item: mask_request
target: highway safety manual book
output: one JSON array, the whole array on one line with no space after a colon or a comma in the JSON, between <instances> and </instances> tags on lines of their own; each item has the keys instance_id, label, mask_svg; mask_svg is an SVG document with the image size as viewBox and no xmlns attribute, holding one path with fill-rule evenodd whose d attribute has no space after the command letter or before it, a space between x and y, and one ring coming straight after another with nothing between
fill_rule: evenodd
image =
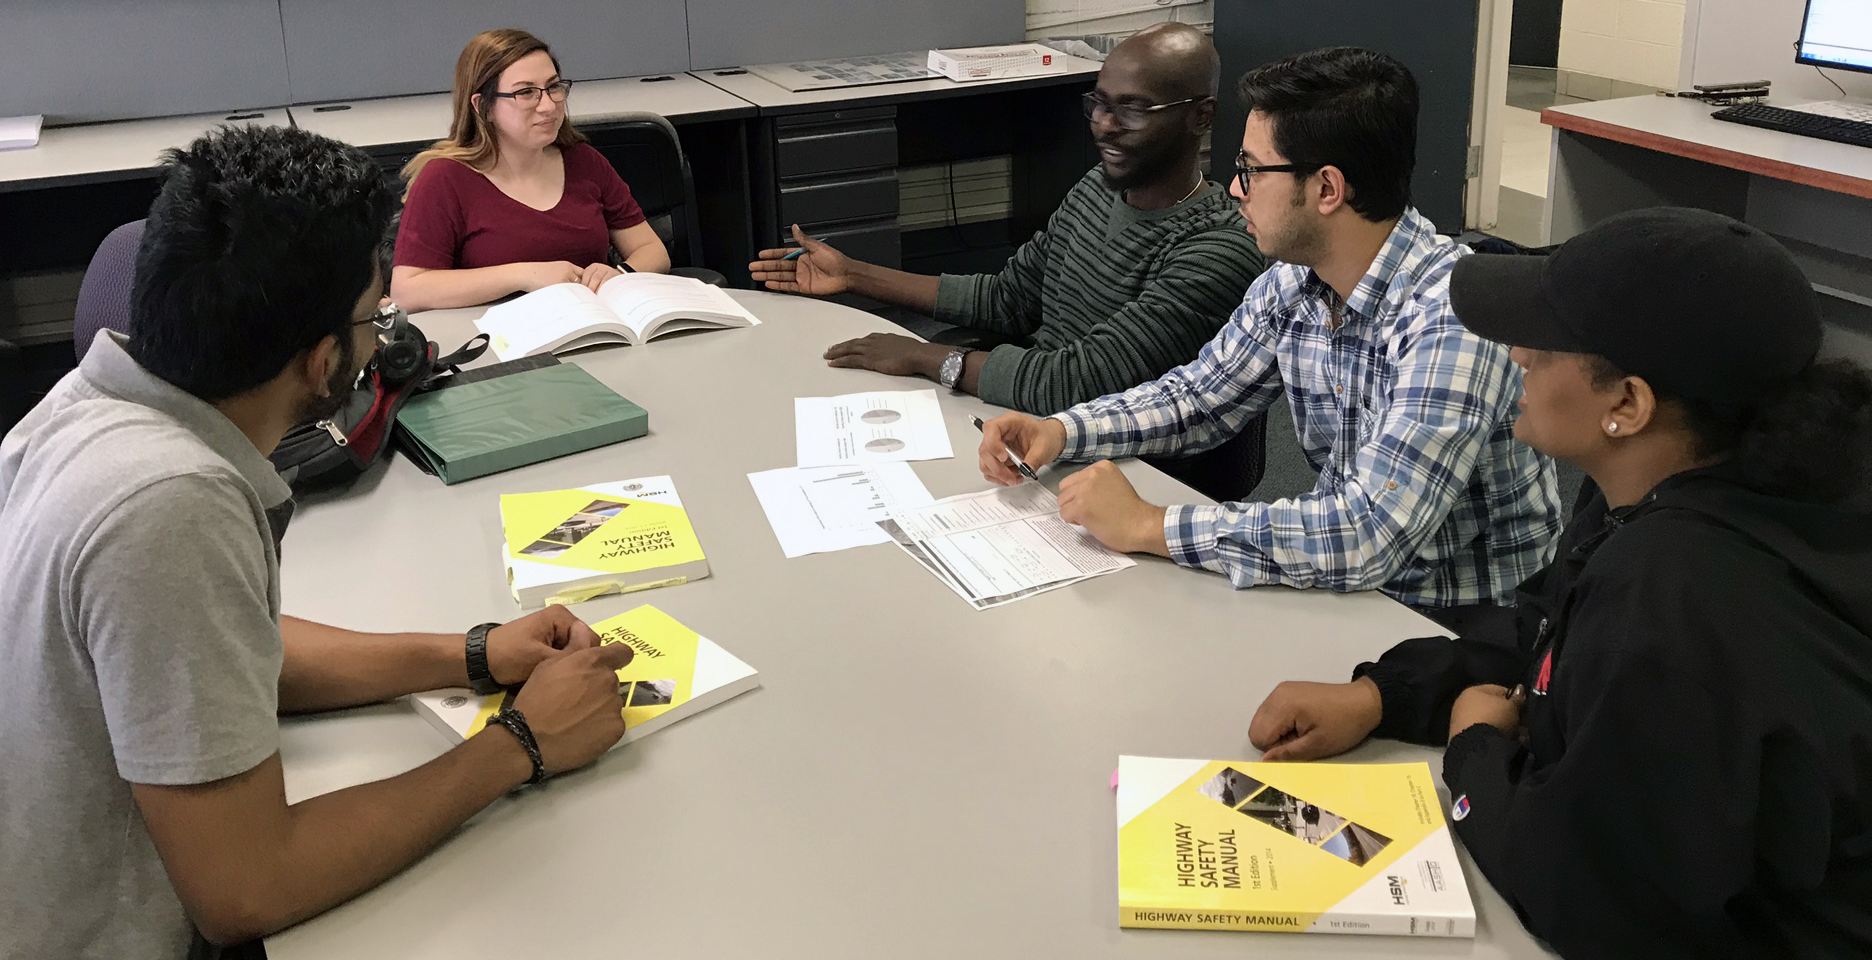
<instances>
[{"instance_id":1,"label":"highway safety manual book","mask_svg":"<svg viewBox=\"0 0 1872 960\"><path fill-rule=\"evenodd\" d=\"M1126 927L1463 937L1475 936L1475 912L1428 764L1251 763L1122 756L1118 768L1117 799L1120 926Z\"/></svg>"},{"instance_id":2,"label":"highway safety manual book","mask_svg":"<svg viewBox=\"0 0 1872 960\"><path fill-rule=\"evenodd\" d=\"M578 283L554 284L489 308L477 322L478 329L489 336L492 349L502 361L551 352L555 354L605 344L642 345L657 337L685 330L759 326L760 320L721 289L692 278L662 274L626 273L604 282L596 293Z\"/></svg>"},{"instance_id":3,"label":"highway safety manual book","mask_svg":"<svg viewBox=\"0 0 1872 960\"><path fill-rule=\"evenodd\" d=\"M620 743L633 741L685 717L698 713L759 686L757 671L716 644L652 606L643 605L592 626L603 644L623 643L637 651L629 664L617 671L626 730ZM485 727L489 717L509 703L514 690L480 697L463 687L419 693L411 698L420 713L452 740L465 740Z\"/></svg>"},{"instance_id":4,"label":"highway safety manual book","mask_svg":"<svg viewBox=\"0 0 1872 960\"><path fill-rule=\"evenodd\" d=\"M573 604L601 596L687 582L709 576L708 562L669 476L658 476L588 486L577 489L500 496L506 573L516 603L530 610L551 603Z\"/></svg>"}]
</instances>

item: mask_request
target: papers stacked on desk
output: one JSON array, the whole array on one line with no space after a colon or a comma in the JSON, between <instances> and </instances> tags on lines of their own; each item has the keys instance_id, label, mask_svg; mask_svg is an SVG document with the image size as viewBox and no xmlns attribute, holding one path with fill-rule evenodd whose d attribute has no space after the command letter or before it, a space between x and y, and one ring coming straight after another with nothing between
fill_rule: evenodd
<instances>
[{"instance_id":1,"label":"papers stacked on desk","mask_svg":"<svg viewBox=\"0 0 1872 960\"><path fill-rule=\"evenodd\" d=\"M897 544L979 611L1135 565L1128 557L1110 550L1086 532L1061 520L1056 497L1044 485L1031 482L948 498L923 507L902 510L882 525Z\"/></svg>"},{"instance_id":2,"label":"papers stacked on desk","mask_svg":"<svg viewBox=\"0 0 1872 960\"><path fill-rule=\"evenodd\" d=\"M745 71L792 92L911 81L936 78L942 75L927 65L925 51L911 51L898 53L850 58L746 66Z\"/></svg>"},{"instance_id":3,"label":"papers stacked on desk","mask_svg":"<svg viewBox=\"0 0 1872 960\"><path fill-rule=\"evenodd\" d=\"M43 120L42 114L18 117L0 117L0 150L25 149L34 147L38 144Z\"/></svg>"}]
</instances>

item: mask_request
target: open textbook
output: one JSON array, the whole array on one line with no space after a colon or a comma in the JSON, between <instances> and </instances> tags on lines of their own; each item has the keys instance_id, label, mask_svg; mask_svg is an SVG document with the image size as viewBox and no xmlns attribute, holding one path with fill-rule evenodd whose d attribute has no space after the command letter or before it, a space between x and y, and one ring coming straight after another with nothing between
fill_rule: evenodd
<instances>
[{"instance_id":1,"label":"open textbook","mask_svg":"<svg viewBox=\"0 0 1872 960\"><path fill-rule=\"evenodd\" d=\"M1117 786L1119 913L1121 927L1473 937L1476 914L1427 763L1381 764L1231 762L1120 756Z\"/></svg>"},{"instance_id":2,"label":"open textbook","mask_svg":"<svg viewBox=\"0 0 1872 960\"><path fill-rule=\"evenodd\" d=\"M1057 499L1045 485L1030 482L952 497L923 506L895 509L891 518L879 523L898 545L979 611L1132 566L1135 561L1104 546L1088 533L1061 520Z\"/></svg>"},{"instance_id":3,"label":"open textbook","mask_svg":"<svg viewBox=\"0 0 1872 960\"><path fill-rule=\"evenodd\" d=\"M489 308L476 324L490 339L490 346L502 360L615 343L639 345L664 334L693 329L746 327L760 324L758 319L721 289L690 278L657 274L627 273L603 283L596 294L577 282L552 285Z\"/></svg>"},{"instance_id":4,"label":"open textbook","mask_svg":"<svg viewBox=\"0 0 1872 960\"><path fill-rule=\"evenodd\" d=\"M603 644L624 643L637 651L631 662L617 671L626 730L620 744L636 740L682 718L702 711L759 686L758 672L726 650L652 606L643 605L592 626ZM453 688L417 694L411 698L418 711L453 741L465 740L485 727L489 716L508 705L515 693L511 690L481 697L464 688Z\"/></svg>"}]
</instances>

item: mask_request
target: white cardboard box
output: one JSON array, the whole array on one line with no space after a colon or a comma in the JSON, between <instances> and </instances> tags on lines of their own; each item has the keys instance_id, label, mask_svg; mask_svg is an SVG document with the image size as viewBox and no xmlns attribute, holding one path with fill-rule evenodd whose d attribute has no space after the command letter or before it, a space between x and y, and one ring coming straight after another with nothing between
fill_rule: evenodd
<instances>
[{"instance_id":1,"label":"white cardboard box","mask_svg":"<svg viewBox=\"0 0 1872 960\"><path fill-rule=\"evenodd\" d=\"M1008 79L1021 77L1060 74L1067 72L1064 55L1040 44L1018 44L929 51L928 67L953 80L961 82Z\"/></svg>"}]
</instances>

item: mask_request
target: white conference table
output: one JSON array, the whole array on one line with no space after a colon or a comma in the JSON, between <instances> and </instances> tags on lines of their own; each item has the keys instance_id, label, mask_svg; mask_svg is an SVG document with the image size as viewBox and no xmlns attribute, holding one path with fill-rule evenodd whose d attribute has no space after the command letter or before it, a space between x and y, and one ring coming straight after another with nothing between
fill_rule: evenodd
<instances>
[{"instance_id":1,"label":"white conference table","mask_svg":"<svg viewBox=\"0 0 1872 960\"><path fill-rule=\"evenodd\" d=\"M754 105L684 72L643 77L576 81L569 96L573 121L584 126L599 125L627 113L651 112L676 121L735 118L754 114ZM419 95L291 106L293 122L303 128L361 148L418 143L430 143L448 136L452 113L449 93Z\"/></svg>"},{"instance_id":2,"label":"white conference table","mask_svg":"<svg viewBox=\"0 0 1872 960\"><path fill-rule=\"evenodd\" d=\"M1134 958L1274 956L1535 958L1548 956L1466 860L1481 916L1477 940L1123 930L1117 926L1114 804L1109 782L1119 754L1252 759L1244 731L1257 703L1282 678L1337 680L1399 638L1437 632L1431 623L1377 594L1340 595L1275 588L1234 591L1223 578L1144 557L1136 568L979 613L890 544L784 560L745 474L795 462L792 398L928 384L823 365L826 345L891 326L857 310L796 297L735 292L765 323L577 354L570 358L651 413L648 437L448 487L397 457L344 494L303 503L283 547L286 612L368 630L453 630L518 614L503 584L496 494L672 474L713 568L708 579L574 606L590 622L652 603L757 667L762 687L610 754L591 767L498 801L436 851L373 892L268 940L273 959L479 956L719 958ZM447 742L403 701L281 724L287 792L292 801L405 771L444 752ZM937 497L983 489L966 414L998 412L975 398L942 396L957 457L914 466ZM472 334L472 310L419 315L427 335L449 350ZM1124 465L1142 494L1161 503L1201 498L1140 462ZM1374 742L1351 760L1439 760L1436 750Z\"/></svg>"}]
</instances>

